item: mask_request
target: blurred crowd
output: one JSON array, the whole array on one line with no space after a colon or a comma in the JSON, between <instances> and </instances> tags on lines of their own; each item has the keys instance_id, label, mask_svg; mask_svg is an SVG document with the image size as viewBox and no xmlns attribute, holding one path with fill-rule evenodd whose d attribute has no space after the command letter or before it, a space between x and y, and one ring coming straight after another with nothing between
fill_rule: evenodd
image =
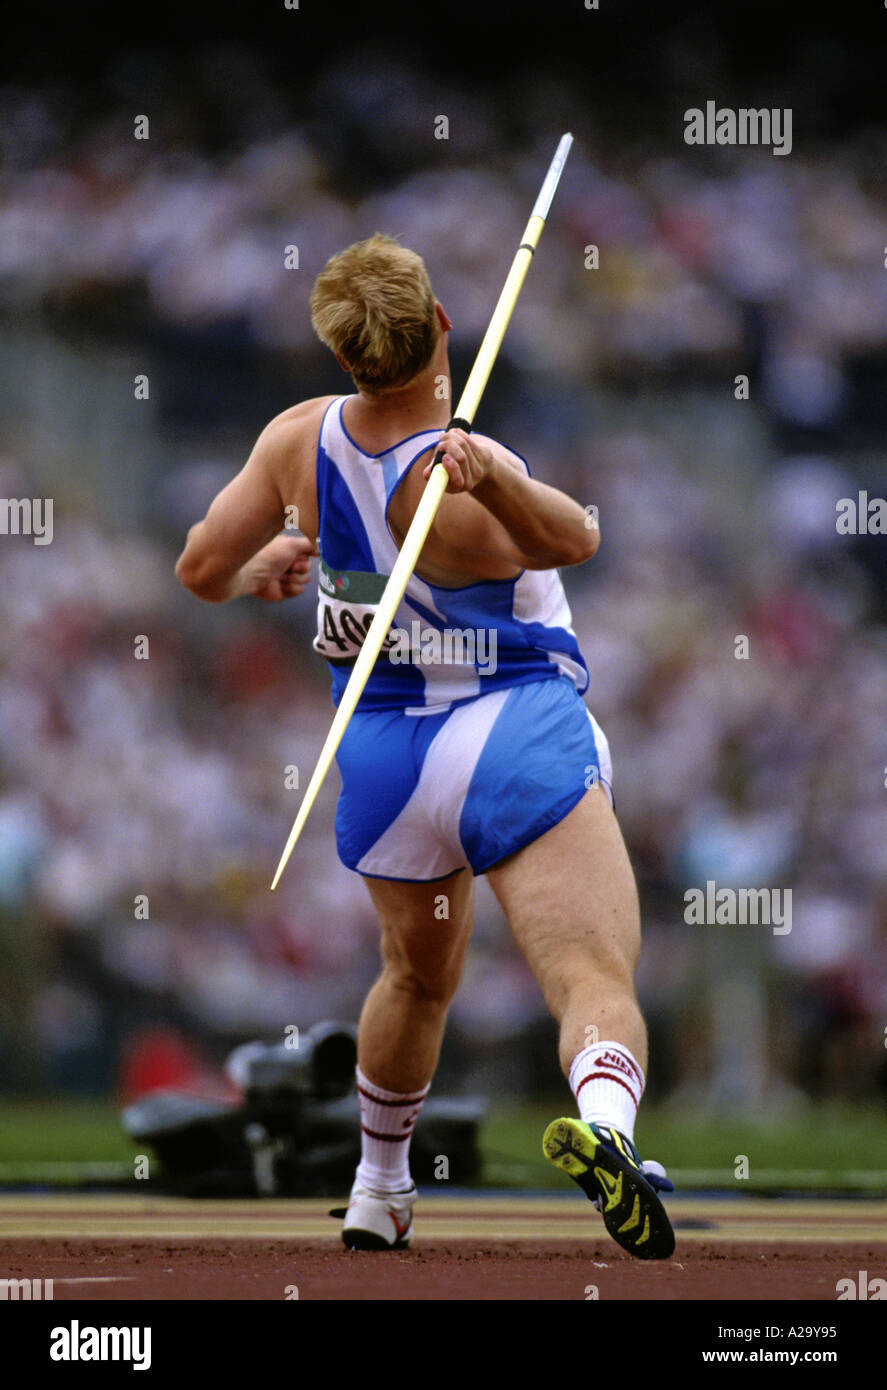
<instances>
[{"instance_id":1,"label":"blurred crowd","mask_svg":"<svg viewBox=\"0 0 887 1390\"><path fill-rule=\"evenodd\" d=\"M541 83L521 103L523 142L514 140L514 107L492 97L486 103L387 58L347 54L320 71L301 121L290 123L282 95L252 54L213 50L179 89L171 79L152 112L140 109L152 64L119 64L119 104L100 118L79 121L76 98L64 89L0 90L0 296L11 307L43 302L87 306L94 322L119 302L171 323L200 325L235 319L258 347L299 352L315 347L306 303L311 281L331 251L382 225L421 249L458 332L473 343L486 327L504 261L562 127L578 104ZM699 357L714 363L746 346L750 311L759 322L767 398L806 423L820 423L840 408L845 358L884 346L887 325L884 241L883 139L795 153L780 161L763 149L710 151L684 145L680 110L646 153L626 158L610 139L594 138L594 112L585 99L590 139L579 129L546 242L546 274L529 278L508 346L524 366L587 377ZM586 268L587 246L600 248L599 269Z\"/></svg>"},{"instance_id":2,"label":"blurred crowd","mask_svg":"<svg viewBox=\"0 0 887 1390\"><path fill-rule=\"evenodd\" d=\"M484 424L526 454L535 474L599 509L603 543L593 562L564 576L591 676L588 702L611 741L618 813L639 879L647 938L638 981L655 1045L651 1090L693 1101L870 1097L887 1088L887 567L882 540L837 534L835 504L862 488L887 495L882 373L887 351L887 198L865 141L774 159L765 150L709 152L684 147L680 122L641 155L578 136L540 257L514 318ZM102 1091L116 1082L122 1057L159 1023L196 1044L208 1066L238 1042L329 1017L355 1018L378 963L377 930L362 883L337 862L331 826L337 779L331 777L277 894L267 886L331 716L325 665L311 653L312 602L206 608L178 588L171 570L186 529L243 456L219 438L210 388L203 449L199 421L184 450L159 406L146 484L166 505L126 533L104 516L101 493L57 508L52 546L0 536L0 1083L9 1089ZM121 64L116 109L87 118L57 89L0 91L0 311L7 325L118 341L133 349L163 326L184 336L196 373L213 374L206 343L222 328L253 358L276 358L323 390L349 389L314 341L306 303L313 277L331 252L378 228L420 251L452 321L456 362L478 343L559 127L542 88L526 98L533 141L516 142L508 113L381 58L372 68L347 57L320 71L298 122L260 64L237 50L208 58L185 93L150 113L150 138L134 138L133 70ZM539 1040L553 1037L541 1000L483 883L475 942L453 1013L442 1083L526 1092L558 1085L555 1063L539 1064ZM793 889L792 931L686 925L683 893L705 883ZM22 412L0 458L0 493L13 498L44 492L39 423ZM245 404L234 438L262 428ZM223 91L232 94L221 128L210 120ZM449 113L450 140L433 138L437 114Z\"/></svg>"}]
</instances>

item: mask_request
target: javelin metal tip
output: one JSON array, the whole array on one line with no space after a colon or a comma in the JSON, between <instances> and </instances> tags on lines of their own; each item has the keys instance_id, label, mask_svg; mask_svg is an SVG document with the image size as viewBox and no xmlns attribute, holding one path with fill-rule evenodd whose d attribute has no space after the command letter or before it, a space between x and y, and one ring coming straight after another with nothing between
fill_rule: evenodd
<instances>
[{"instance_id":1,"label":"javelin metal tip","mask_svg":"<svg viewBox=\"0 0 887 1390\"><path fill-rule=\"evenodd\" d=\"M572 133L565 133L560 140L533 210L533 216L540 218L544 221L547 217L568 155L573 141Z\"/></svg>"}]
</instances>

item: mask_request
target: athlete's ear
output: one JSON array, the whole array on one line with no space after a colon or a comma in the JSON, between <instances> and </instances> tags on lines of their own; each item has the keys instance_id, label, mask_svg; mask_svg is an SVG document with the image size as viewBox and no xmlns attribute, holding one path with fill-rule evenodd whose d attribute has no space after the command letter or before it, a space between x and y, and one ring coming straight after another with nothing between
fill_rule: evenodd
<instances>
[{"instance_id":1,"label":"athlete's ear","mask_svg":"<svg viewBox=\"0 0 887 1390\"><path fill-rule=\"evenodd\" d=\"M440 303L436 301L436 310L439 322L443 331L448 332L452 330L453 326L451 321Z\"/></svg>"},{"instance_id":2,"label":"athlete's ear","mask_svg":"<svg viewBox=\"0 0 887 1390\"><path fill-rule=\"evenodd\" d=\"M336 353L335 356L337 362L343 371L349 374L351 369L340 354Z\"/></svg>"}]
</instances>

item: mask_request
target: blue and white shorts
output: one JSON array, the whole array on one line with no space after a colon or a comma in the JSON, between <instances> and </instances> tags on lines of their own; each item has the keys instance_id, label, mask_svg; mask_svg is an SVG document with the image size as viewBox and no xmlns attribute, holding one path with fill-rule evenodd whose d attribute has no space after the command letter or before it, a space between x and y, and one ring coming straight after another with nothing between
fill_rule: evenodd
<instances>
[{"instance_id":1,"label":"blue and white shorts","mask_svg":"<svg viewBox=\"0 0 887 1390\"><path fill-rule=\"evenodd\" d=\"M409 881L433 881L467 866L480 875L506 856L531 843L564 818L598 780L611 798L612 768L607 740L570 679L558 677L502 689L419 716L389 709L357 711L350 720L336 757L343 783L336 814L337 847L342 863L366 876Z\"/></svg>"}]
</instances>

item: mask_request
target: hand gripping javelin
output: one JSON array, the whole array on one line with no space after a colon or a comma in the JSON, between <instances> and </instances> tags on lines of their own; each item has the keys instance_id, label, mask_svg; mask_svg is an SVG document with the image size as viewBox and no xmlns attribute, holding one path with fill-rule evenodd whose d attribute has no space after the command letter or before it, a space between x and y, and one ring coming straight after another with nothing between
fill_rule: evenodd
<instances>
[{"instance_id":1,"label":"hand gripping javelin","mask_svg":"<svg viewBox=\"0 0 887 1390\"><path fill-rule=\"evenodd\" d=\"M275 889L297 841L387 635L448 484L448 473L439 465L443 450L436 450L429 478L345 689L270 886ZM469 432L541 234L574 137L568 133L563 135L546 175L457 408L446 429L459 428Z\"/></svg>"}]
</instances>

